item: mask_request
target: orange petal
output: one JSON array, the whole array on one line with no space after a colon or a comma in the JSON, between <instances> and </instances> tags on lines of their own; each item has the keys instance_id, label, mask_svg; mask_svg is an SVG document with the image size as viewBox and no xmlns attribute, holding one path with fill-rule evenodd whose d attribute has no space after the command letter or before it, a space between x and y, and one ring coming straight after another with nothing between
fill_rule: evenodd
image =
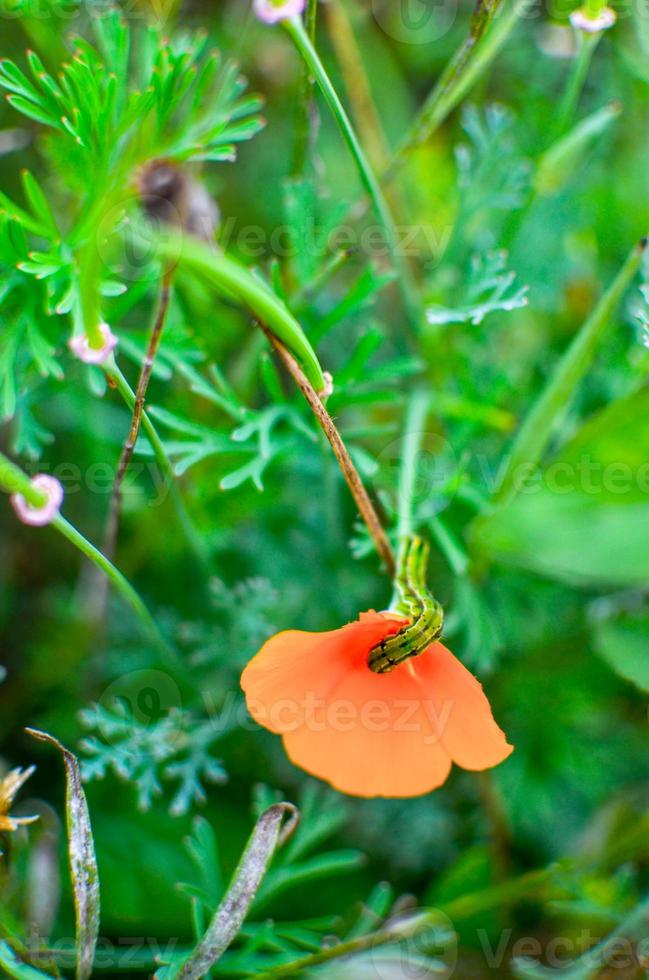
<instances>
[{"instance_id":1,"label":"orange petal","mask_svg":"<svg viewBox=\"0 0 649 980\"><path fill-rule=\"evenodd\" d=\"M320 634L289 631L271 638L243 672L242 685L251 714L261 724L284 737L286 751L295 763L349 795L403 797L420 795L434 789L446 780L451 764L448 752L440 744L435 725L436 717L409 664L383 676L373 673L366 664L370 649L384 637L397 631L404 619L370 612L342 629Z\"/></svg>"},{"instance_id":2,"label":"orange petal","mask_svg":"<svg viewBox=\"0 0 649 980\"><path fill-rule=\"evenodd\" d=\"M425 653L411 661L422 689L435 705L440 741L455 763L466 769L479 771L495 766L511 754L513 747L507 743L505 735L494 720L490 705L480 683L460 662L453 654L440 643L435 643Z\"/></svg>"},{"instance_id":3,"label":"orange petal","mask_svg":"<svg viewBox=\"0 0 649 980\"><path fill-rule=\"evenodd\" d=\"M404 666L389 674L377 675L363 664L347 673L326 703L318 706L304 724L283 736L287 753L294 763L345 793L363 797L410 797L422 795L438 787L447 779L451 766L450 756L440 742L425 706L420 689Z\"/></svg>"},{"instance_id":4,"label":"orange petal","mask_svg":"<svg viewBox=\"0 0 649 980\"><path fill-rule=\"evenodd\" d=\"M300 718L300 707L309 693L326 699L346 674L354 665L366 663L369 650L383 638L397 631L403 620L371 611L363 614L359 620L333 631L318 633L299 631L285 631L270 638L245 668L241 677L241 683L250 713L257 722L277 734L294 729Z\"/></svg>"}]
</instances>

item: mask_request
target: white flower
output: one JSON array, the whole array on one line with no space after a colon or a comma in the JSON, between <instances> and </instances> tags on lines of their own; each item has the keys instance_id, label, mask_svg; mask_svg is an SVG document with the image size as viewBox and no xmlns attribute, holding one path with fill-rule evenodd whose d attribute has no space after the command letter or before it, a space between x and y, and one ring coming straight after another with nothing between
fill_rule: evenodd
<instances>
[{"instance_id":1,"label":"white flower","mask_svg":"<svg viewBox=\"0 0 649 980\"><path fill-rule=\"evenodd\" d=\"M254 0L254 11L257 17L265 23L269 24L273 24L285 19L300 15L304 12L305 0Z\"/></svg>"},{"instance_id":2,"label":"white flower","mask_svg":"<svg viewBox=\"0 0 649 980\"><path fill-rule=\"evenodd\" d=\"M582 7L574 11L570 14L570 22L575 29L583 31L590 34L601 32L613 26L616 21L616 15L613 9L605 5L595 17L591 16L586 8Z\"/></svg>"},{"instance_id":3,"label":"white flower","mask_svg":"<svg viewBox=\"0 0 649 980\"><path fill-rule=\"evenodd\" d=\"M97 348L90 345L89 338L84 334L77 335L71 338L69 342L69 346L71 350L78 359L88 364L101 364L107 359L117 344L118 340L107 323L100 323L99 328L103 341L101 346Z\"/></svg>"},{"instance_id":4,"label":"white flower","mask_svg":"<svg viewBox=\"0 0 649 980\"><path fill-rule=\"evenodd\" d=\"M22 494L16 493L11 496L10 500L16 514L21 522L31 526L44 526L52 522L58 515L64 494L62 485L57 479L47 474L39 474L31 480L31 486L45 496L45 501L42 506L36 507L28 502Z\"/></svg>"}]
</instances>

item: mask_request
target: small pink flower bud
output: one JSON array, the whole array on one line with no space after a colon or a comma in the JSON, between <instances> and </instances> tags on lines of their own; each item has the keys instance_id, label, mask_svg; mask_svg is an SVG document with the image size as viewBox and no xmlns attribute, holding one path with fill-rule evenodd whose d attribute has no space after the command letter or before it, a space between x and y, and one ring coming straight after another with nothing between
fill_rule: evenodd
<instances>
[{"instance_id":1,"label":"small pink flower bud","mask_svg":"<svg viewBox=\"0 0 649 980\"><path fill-rule=\"evenodd\" d=\"M104 362L118 343L118 339L113 333L107 323L100 323L99 330L103 339L103 343L101 347L97 348L91 346L87 335L83 334L77 335L71 338L69 342L69 346L71 350L78 359L88 364L100 364Z\"/></svg>"},{"instance_id":2,"label":"small pink flower bud","mask_svg":"<svg viewBox=\"0 0 649 980\"><path fill-rule=\"evenodd\" d=\"M254 11L257 17L266 24L273 24L285 19L300 15L304 12L305 0L254 0Z\"/></svg>"},{"instance_id":3,"label":"small pink flower bud","mask_svg":"<svg viewBox=\"0 0 649 980\"><path fill-rule=\"evenodd\" d=\"M570 15L570 22L575 29L591 34L597 33L605 30L613 26L616 21L616 15L613 9L605 5L595 17L590 16L587 10L583 7L573 11Z\"/></svg>"},{"instance_id":4,"label":"small pink flower bud","mask_svg":"<svg viewBox=\"0 0 649 980\"><path fill-rule=\"evenodd\" d=\"M64 494L62 484L55 478L46 474L39 474L31 480L32 487L45 495L47 501L40 507L36 507L28 502L21 493L11 495L10 500L16 514L21 522L33 526L44 526L52 522L58 515Z\"/></svg>"}]
</instances>

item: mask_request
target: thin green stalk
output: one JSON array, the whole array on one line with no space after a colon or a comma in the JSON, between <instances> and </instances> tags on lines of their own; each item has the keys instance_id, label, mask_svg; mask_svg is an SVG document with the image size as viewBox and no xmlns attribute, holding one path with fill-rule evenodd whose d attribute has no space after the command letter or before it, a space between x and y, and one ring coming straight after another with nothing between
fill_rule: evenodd
<instances>
[{"instance_id":1,"label":"thin green stalk","mask_svg":"<svg viewBox=\"0 0 649 980\"><path fill-rule=\"evenodd\" d=\"M72 525L63 516L59 515L51 521L51 525L68 540L97 567L105 574L116 590L128 604L142 624L146 631L157 644L167 652L168 648L152 616L137 593L120 571L92 544ZM10 493L20 493L32 507L42 507L46 501L45 495L33 487L29 477L0 452L0 487Z\"/></svg>"},{"instance_id":2,"label":"thin green stalk","mask_svg":"<svg viewBox=\"0 0 649 980\"><path fill-rule=\"evenodd\" d=\"M311 116L313 85L313 78L309 67L305 63L300 86L296 115L295 138L291 173L294 178L300 178L304 172L308 154L311 131ZM306 31L313 45L315 46L316 36L318 0L307 0L305 15L305 25Z\"/></svg>"},{"instance_id":3,"label":"thin green stalk","mask_svg":"<svg viewBox=\"0 0 649 980\"><path fill-rule=\"evenodd\" d=\"M507 502L517 495L517 480L538 465L557 425L567 409L576 387L584 376L592 363L604 331L615 308L639 269L648 239L643 239L631 251L619 272L562 357L541 394L526 417L501 468L493 502L499 504Z\"/></svg>"},{"instance_id":4,"label":"thin green stalk","mask_svg":"<svg viewBox=\"0 0 649 980\"><path fill-rule=\"evenodd\" d=\"M387 922L377 930L324 948L314 953L308 954L285 965L278 965L258 974L258 980L269 980L302 974L321 964L345 957L349 957L367 950L378 950L382 946L402 943L407 944L410 939L416 944L416 938L437 927L445 927L447 921L445 916L432 909L414 912L409 916Z\"/></svg>"},{"instance_id":5,"label":"thin green stalk","mask_svg":"<svg viewBox=\"0 0 649 980\"><path fill-rule=\"evenodd\" d=\"M509 9L496 19L502 0L487 0L478 4L472 21L469 37L464 41L433 88L400 147L384 179L389 180L393 178L404 163L409 153L418 145L427 141L477 81L497 55L518 23L532 5L535 0L513 0Z\"/></svg>"},{"instance_id":6,"label":"thin green stalk","mask_svg":"<svg viewBox=\"0 0 649 980\"><path fill-rule=\"evenodd\" d=\"M324 14L327 21L328 35L335 51L353 117L361 140L367 151L368 159L377 172L383 171L389 164L391 153L380 115L375 104L369 79L365 68L364 61L349 14L347 0L334 0L324 5ZM398 213L402 213L393 200L392 205Z\"/></svg>"},{"instance_id":7,"label":"thin green stalk","mask_svg":"<svg viewBox=\"0 0 649 980\"><path fill-rule=\"evenodd\" d=\"M186 538L197 560L205 572L209 574L211 570L210 558L200 535L193 523L180 492L172 465L162 442L146 410L142 417L142 426L148 438L158 465L167 483L168 489ZM105 373L113 382L128 408L132 411L135 400L135 394L113 358L104 365Z\"/></svg>"},{"instance_id":8,"label":"thin green stalk","mask_svg":"<svg viewBox=\"0 0 649 980\"><path fill-rule=\"evenodd\" d=\"M437 515L433 515L427 522L432 535L455 577L459 578L465 575L469 566L469 559L465 550L446 527Z\"/></svg>"},{"instance_id":9,"label":"thin green stalk","mask_svg":"<svg viewBox=\"0 0 649 980\"><path fill-rule=\"evenodd\" d=\"M414 328L418 327L421 317L421 307L409 266L400 251L397 229L391 211L344 107L320 59L299 18L290 18L283 23L316 81L338 125L356 164L362 183L370 198L383 230L394 268L397 273L404 302L411 324Z\"/></svg>"},{"instance_id":10,"label":"thin green stalk","mask_svg":"<svg viewBox=\"0 0 649 980\"><path fill-rule=\"evenodd\" d=\"M559 138L567 129L573 117L587 76L594 52L601 37L601 32L590 34L578 30L579 51L573 63L557 113L557 120L554 132L554 139Z\"/></svg>"},{"instance_id":11,"label":"thin green stalk","mask_svg":"<svg viewBox=\"0 0 649 980\"><path fill-rule=\"evenodd\" d=\"M32 486L30 478L4 455L0 452L0 487L10 494L19 493L32 507L41 508L47 503L47 495Z\"/></svg>"},{"instance_id":12,"label":"thin green stalk","mask_svg":"<svg viewBox=\"0 0 649 980\"><path fill-rule=\"evenodd\" d=\"M413 508L418 468L418 459L430 403L430 395L425 389L418 389L412 394L407 407L404 430L402 455L397 496L397 530L400 548L403 541L413 534Z\"/></svg>"},{"instance_id":13,"label":"thin green stalk","mask_svg":"<svg viewBox=\"0 0 649 980\"><path fill-rule=\"evenodd\" d=\"M429 393L422 389L417 389L412 395L407 406L402 444L401 462L397 494L397 535L398 543L397 568L401 558L402 549L414 531L413 520L414 501L418 466L418 458L430 403ZM395 585L389 608L394 606L399 599L399 591Z\"/></svg>"}]
</instances>

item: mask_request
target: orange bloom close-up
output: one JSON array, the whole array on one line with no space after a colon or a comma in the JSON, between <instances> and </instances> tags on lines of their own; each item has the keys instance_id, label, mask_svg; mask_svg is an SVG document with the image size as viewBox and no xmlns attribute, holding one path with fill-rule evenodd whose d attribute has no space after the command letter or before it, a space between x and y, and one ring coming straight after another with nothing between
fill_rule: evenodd
<instances>
[{"instance_id":1,"label":"orange bloom close-up","mask_svg":"<svg viewBox=\"0 0 649 980\"><path fill-rule=\"evenodd\" d=\"M294 763L344 793L365 797L411 797L424 794L444 784L453 762L465 769L481 771L501 763L513 750L493 718L491 707L477 679L438 641L386 674L374 673L368 666L369 653L380 641L397 632L406 621L395 613L362 612L358 620L330 632L285 631L269 639L243 672L241 682L250 714L259 724L282 737L287 754Z\"/></svg>"}]
</instances>

